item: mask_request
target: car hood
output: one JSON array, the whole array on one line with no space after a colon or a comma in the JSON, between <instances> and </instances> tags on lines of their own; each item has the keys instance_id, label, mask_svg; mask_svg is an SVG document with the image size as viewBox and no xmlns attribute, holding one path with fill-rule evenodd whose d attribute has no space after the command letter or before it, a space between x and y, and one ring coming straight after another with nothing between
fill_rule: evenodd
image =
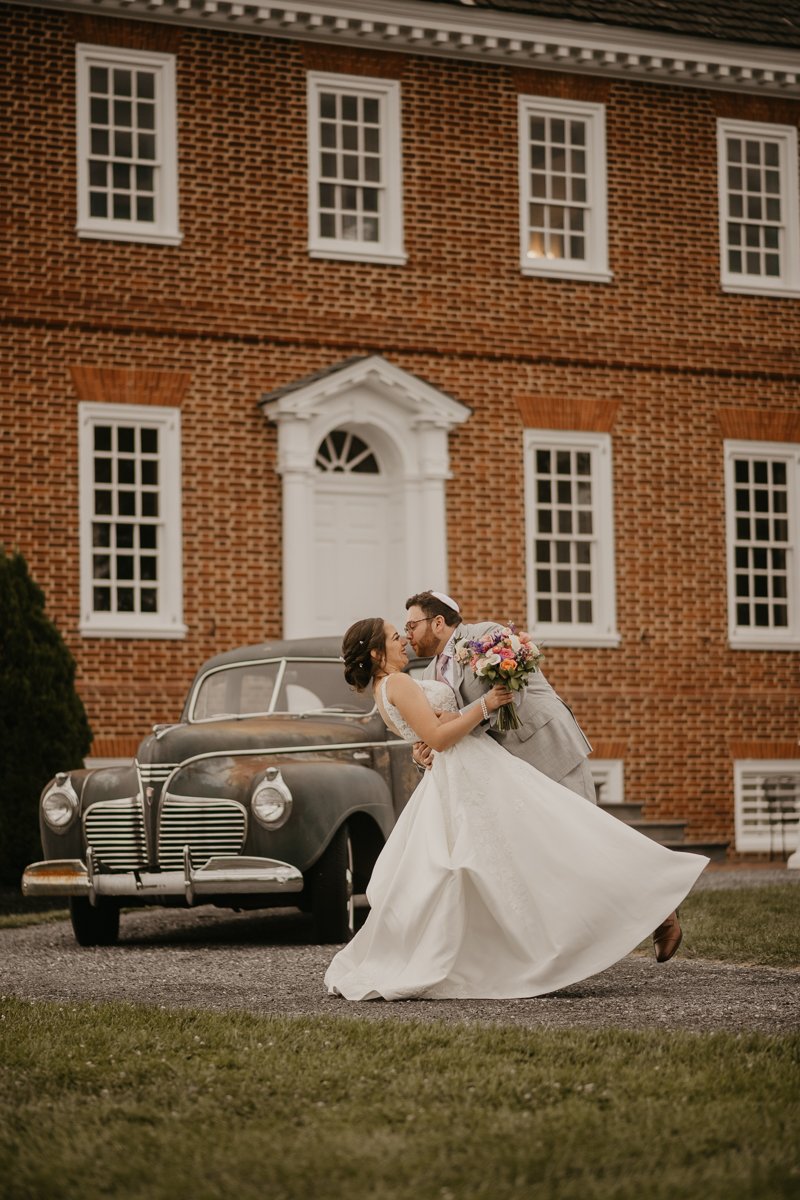
<instances>
[{"instance_id":1,"label":"car hood","mask_svg":"<svg viewBox=\"0 0 800 1200\"><path fill-rule=\"evenodd\" d=\"M183 723L164 730L159 736L152 734L141 743L137 755L140 764L178 764L201 754L269 750L336 745L385 740L385 727L377 714L370 717L335 718L303 717L295 715L260 717L193 724Z\"/></svg>"}]
</instances>

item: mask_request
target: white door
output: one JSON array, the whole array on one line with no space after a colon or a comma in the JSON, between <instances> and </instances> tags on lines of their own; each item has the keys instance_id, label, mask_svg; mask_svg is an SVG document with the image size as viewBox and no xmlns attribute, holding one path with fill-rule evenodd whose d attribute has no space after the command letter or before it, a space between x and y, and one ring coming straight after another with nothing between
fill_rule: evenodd
<instances>
[{"instance_id":1,"label":"white door","mask_svg":"<svg viewBox=\"0 0 800 1200\"><path fill-rule=\"evenodd\" d=\"M369 447L356 435L336 430L325 439L318 454L313 513L314 581L314 633L319 636L342 636L350 625L364 617L379 616L393 621L396 608L402 610L405 597L396 594L401 576L398 571L402 558L402 522L389 480Z\"/></svg>"},{"instance_id":2,"label":"white door","mask_svg":"<svg viewBox=\"0 0 800 1200\"><path fill-rule=\"evenodd\" d=\"M389 581L388 497L385 492L368 486L354 490L347 488L344 476L339 487L317 487L314 506L315 588L315 622L317 634L341 636L353 622L364 617L388 614L390 610Z\"/></svg>"}]
</instances>

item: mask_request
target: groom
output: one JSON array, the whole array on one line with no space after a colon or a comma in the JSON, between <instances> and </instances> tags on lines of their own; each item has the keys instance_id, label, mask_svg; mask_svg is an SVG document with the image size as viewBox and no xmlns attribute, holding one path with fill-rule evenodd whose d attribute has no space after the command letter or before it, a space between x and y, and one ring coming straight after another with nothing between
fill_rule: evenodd
<instances>
[{"instance_id":1,"label":"groom","mask_svg":"<svg viewBox=\"0 0 800 1200\"><path fill-rule=\"evenodd\" d=\"M524 759L543 773L594 803L596 794L587 760L591 747L570 711L538 669L531 677L517 709L522 728L501 734L492 727L496 721L496 711L472 732L479 737L484 730L512 754ZM454 691L461 711L480 701L481 695L492 688L490 683L466 677L454 657L454 643L457 637L465 636L472 640L499 626L492 622L470 625L462 624L457 603L443 593L427 591L412 596L406 603L408 616L405 632L416 654L421 657L436 656L425 670L423 678L436 678L448 684ZM682 932L676 910L652 933L656 960L662 963L673 957L681 942ZM432 760L432 751L421 741L414 746L413 757L419 766L427 767Z\"/></svg>"},{"instance_id":2,"label":"groom","mask_svg":"<svg viewBox=\"0 0 800 1200\"><path fill-rule=\"evenodd\" d=\"M485 731L512 754L525 760L551 778L596 804L596 792L587 760L592 748L567 705L560 699L538 669L522 693L516 712L523 726L502 734L495 729L497 715L496 711L473 732L478 735ZM406 634L418 657L436 656L424 671L424 678L438 679L448 684L455 693L461 711L480 702L481 696L491 689L492 684L475 679L471 672L464 673L454 657L454 641L459 637L475 639L500 626L492 622L470 625L462 624L457 602L442 593L427 591L413 596L406 601L407 617ZM424 767L430 764L433 752L423 743L416 743L413 754L415 762Z\"/></svg>"}]
</instances>

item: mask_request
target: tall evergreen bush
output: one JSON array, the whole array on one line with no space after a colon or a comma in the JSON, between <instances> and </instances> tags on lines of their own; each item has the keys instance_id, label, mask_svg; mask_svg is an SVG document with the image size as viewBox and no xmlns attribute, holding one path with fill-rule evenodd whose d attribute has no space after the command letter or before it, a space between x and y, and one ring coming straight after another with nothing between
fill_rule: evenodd
<instances>
[{"instance_id":1,"label":"tall evergreen bush","mask_svg":"<svg viewBox=\"0 0 800 1200\"><path fill-rule=\"evenodd\" d=\"M0 881L17 886L25 865L41 858L37 802L42 788L57 771L80 768L93 740L85 709L74 687L76 664L56 625L46 616L44 592L29 575L24 556L16 552L9 557L0 545Z\"/></svg>"}]
</instances>

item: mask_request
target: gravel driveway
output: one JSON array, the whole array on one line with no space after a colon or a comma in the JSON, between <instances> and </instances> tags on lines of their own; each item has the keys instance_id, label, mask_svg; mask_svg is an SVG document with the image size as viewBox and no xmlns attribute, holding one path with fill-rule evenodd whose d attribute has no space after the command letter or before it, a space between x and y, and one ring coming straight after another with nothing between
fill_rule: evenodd
<instances>
[{"instance_id":1,"label":"gravel driveway","mask_svg":"<svg viewBox=\"0 0 800 1200\"><path fill-rule=\"evenodd\" d=\"M457 1021L499 1021L522 1025L751 1030L777 1034L800 1027L800 974L796 971L679 960L660 966L650 957L628 957L597 976L547 997L512 1001L422 1001L351 1004L325 994L322 976L336 948L311 944L309 918L295 912L278 910L236 914L206 906L190 910L151 910L122 915L120 944L109 948L82 949L75 944L69 922L0 931L0 992L25 998L65 1001L123 1001L170 1006L199 1006L217 1010L246 1009L259 1014L327 1014L370 1019L387 1018ZM707 872L698 883L700 889L799 881L800 872Z\"/></svg>"}]
</instances>

